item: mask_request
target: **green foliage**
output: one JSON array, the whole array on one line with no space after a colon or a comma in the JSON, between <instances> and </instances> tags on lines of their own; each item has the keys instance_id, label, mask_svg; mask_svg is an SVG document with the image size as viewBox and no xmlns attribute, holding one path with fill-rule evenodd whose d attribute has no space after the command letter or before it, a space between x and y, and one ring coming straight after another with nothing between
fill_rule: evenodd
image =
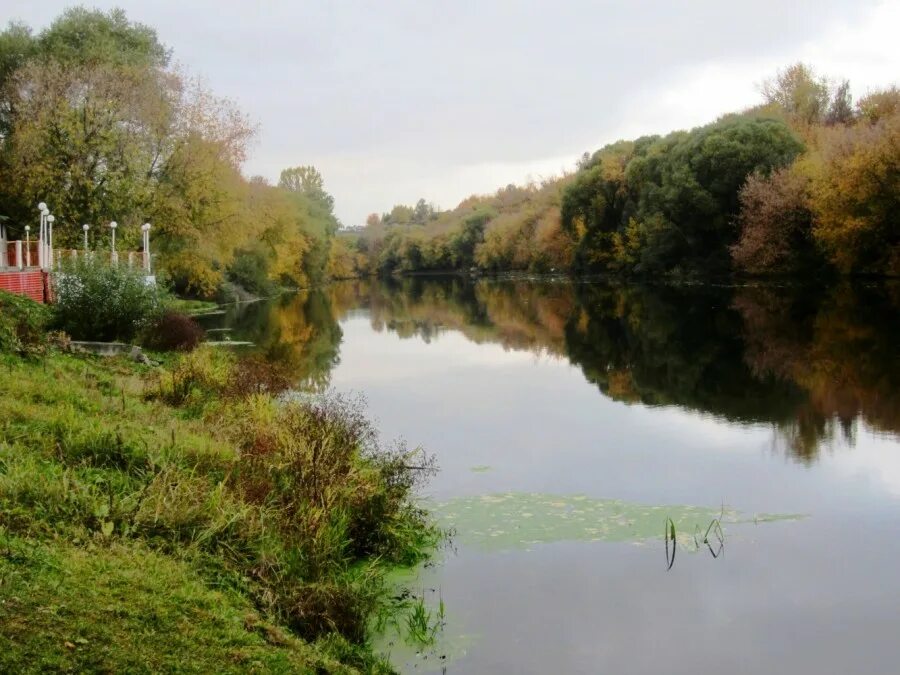
<instances>
[{"instance_id":1,"label":"green foliage","mask_svg":"<svg viewBox=\"0 0 900 675\"><path fill-rule=\"evenodd\" d=\"M90 259L82 258L68 264L54 276L55 302L53 306L54 324L75 339L108 341L113 340L130 340L162 309L165 295L156 285L147 285L143 271L122 265L111 265Z\"/></svg>"},{"instance_id":2,"label":"green foliage","mask_svg":"<svg viewBox=\"0 0 900 675\"><path fill-rule=\"evenodd\" d=\"M475 249L484 239L485 226L490 221L494 214L489 210L480 210L463 219L462 228L451 236L449 246L451 261L455 267L464 269L473 266L475 259Z\"/></svg>"},{"instance_id":3,"label":"green foliage","mask_svg":"<svg viewBox=\"0 0 900 675\"><path fill-rule=\"evenodd\" d=\"M40 350L46 341L45 330L50 318L49 309L44 305L33 301L28 298L0 291L0 353L17 353L21 354Z\"/></svg>"},{"instance_id":4,"label":"green foliage","mask_svg":"<svg viewBox=\"0 0 900 675\"><path fill-rule=\"evenodd\" d=\"M241 673L253 668L268 672L333 672L341 668L340 664L262 618L249 601L229 589L211 589L190 563L157 553L138 543L102 543L81 547L61 542L36 543L32 540L0 533L0 667L3 672L172 672L193 671Z\"/></svg>"},{"instance_id":5,"label":"green foliage","mask_svg":"<svg viewBox=\"0 0 900 675\"><path fill-rule=\"evenodd\" d=\"M38 51L46 58L55 60L71 65L89 65L99 63L120 66L135 66L164 67L169 61L169 52L159 41L155 30L142 24L130 22L122 9L113 9L106 13L81 7L75 7L67 10L36 38Z\"/></svg>"},{"instance_id":6,"label":"green foliage","mask_svg":"<svg viewBox=\"0 0 900 675\"><path fill-rule=\"evenodd\" d=\"M370 617L388 602L383 581L388 561L416 562L435 541L435 531L411 500L421 461L377 444L373 430L355 403L338 399L298 400L283 406L258 388L235 388L230 385L260 369L240 369L230 355L203 348L174 362L171 372L143 383L133 363L51 356L42 369L17 360L0 387L0 535L13 538L30 552L43 551L70 575L57 604L92 600L50 622L35 620L58 580L27 556L11 571L0 551L0 595L14 622L4 621L0 641L16 640L15 654L31 654L44 664L65 655L70 663L124 670L152 646L134 642L148 629L172 643L153 657L160 668L177 668L193 645L201 660L229 653L229 663L245 667L251 657L292 671L305 661L332 671L340 662L368 673L389 670L367 647L366 630ZM207 600L217 607L174 638L168 633ZM99 622L97 612L127 612L127 621ZM76 645L68 652L46 647L60 636ZM7 604L24 585L33 586L28 600ZM154 572L149 580L136 573L143 566ZM221 621L241 611L243 621Z\"/></svg>"},{"instance_id":7,"label":"green foliage","mask_svg":"<svg viewBox=\"0 0 900 675\"><path fill-rule=\"evenodd\" d=\"M728 270L728 249L735 237L732 220L739 207L738 192L748 176L755 173L766 174L790 163L800 152L803 146L784 123L769 119L744 119L738 118L657 139L641 139L633 144L617 143L600 151L564 194L562 209L563 226L581 235L577 261L585 269L609 269L639 272L719 272Z\"/></svg>"},{"instance_id":8,"label":"green foliage","mask_svg":"<svg viewBox=\"0 0 900 675\"><path fill-rule=\"evenodd\" d=\"M299 166L281 171L279 187L290 195L295 209L302 214L302 230L310 243L303 257L303 265L309 282L314 285L323 282L326 277L331 241L339 228L340 224L333 212L334 198L325 191L323 177L314 166Z\"/></svg>"},{"instance_id":9,"label":"green foliage","mask_svg":"<svg viewBox=\"0 0 900 675\"><path fill-rule=\"evenodd\" d=\"M303 195L315 203L325 212L332 215L334 203L333 197L324 190L324 180L320 172L314 166L300 166L282 170L279 181L279 187L290 192Z\"/></svg>"},{"instance_id":10,"label":"green foliage","mask_svg":"<svg viewBox=\"0 0 900 675\"><path fill-rule=\"evenodd\" d=\"M228 278L251 293L261 297L271 295L275 289L274 285L269 277L269 260L264 251L259 246L252 249L243 249L236 252L235 256L228 269L227 274Z\"/></svg>"}]
</instances>

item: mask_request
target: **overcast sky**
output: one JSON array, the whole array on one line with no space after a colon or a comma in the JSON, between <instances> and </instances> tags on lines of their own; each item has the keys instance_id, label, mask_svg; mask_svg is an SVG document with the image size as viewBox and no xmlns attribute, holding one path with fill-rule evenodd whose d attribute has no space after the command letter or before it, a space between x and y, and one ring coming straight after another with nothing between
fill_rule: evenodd
<instances>
[{"instance_id":1,"label":"overcast sky","mask_svg":"<svg viewBox=\"0 0 900 675\"><path fill-rule=\"evenodd\" d=\"M756 0L749 2L646 0L600 1L424 0L367 2L244 0L93 0L88 6L125 8L131 18L156 27L161 40L174 50L174 61L205 79L216 94L233 98L261 128L244 171L276 180L282 167L313 163L324 175L327 189L335 196L337 213L346 225L362 224L366 214L423 197L446 209L470 194L491 192L501 185L553 175L572 168L579 155L616 139L699 125L725 112L757 103L759 82L790 62L804 60L830 76L850 79L856 96L871 88L899 82L900 74L900 0ZM0 20L20 19L40 30L71 3L57 0L2 0Z\"/></svg>"}]
</instances>

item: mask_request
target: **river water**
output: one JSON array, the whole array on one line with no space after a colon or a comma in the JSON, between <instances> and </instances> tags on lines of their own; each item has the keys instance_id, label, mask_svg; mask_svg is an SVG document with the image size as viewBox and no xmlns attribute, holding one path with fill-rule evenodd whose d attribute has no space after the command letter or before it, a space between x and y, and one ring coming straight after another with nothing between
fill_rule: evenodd
<instances>
[{"instance_id":1,"label":"river water","mask_svg":"<svg viewBox=\"0 0 900 675\"><path fill-rule=\"evenodd\" d=\"M436 629L434 645L422 649L405 643L401 629L390 629L376 642L402 671L466 673L895 673L900 666L900 283L808 288L788 286L618 286L550 280L512 281L414 278L388 282L341 282L325 289L230 309L225 315L205 318L214 338L253 341L255 349L287 366L300 386L363 393L384 438L401 438L434 454L440 469L422 495L452 536L434 562L405 579L425 600Z\"/></svg>"}]
</instances>

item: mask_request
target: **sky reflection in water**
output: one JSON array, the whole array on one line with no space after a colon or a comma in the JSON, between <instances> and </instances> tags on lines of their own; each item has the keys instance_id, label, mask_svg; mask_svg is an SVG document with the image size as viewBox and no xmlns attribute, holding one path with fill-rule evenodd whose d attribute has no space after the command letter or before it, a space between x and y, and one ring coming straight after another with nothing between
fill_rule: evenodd
<instances>
[{"instance_id":1,"label":"sky reflection in water","mask_svg":"<svg viewBox=\"0 0 900 675\"><path fill-rule=\"evenodd\" d=\"M385 437L401 437L436 454L442 470L427 489L430 502L464 528L438 566L422 572L421 588L439 588L449 612L446 639L450 672L707 672L891 672L900 657L900 577L895 571L900 552L900 353L900 290L896 284L809 290L768 287L614 287L586 284L414 279L388 283L351 282L245 309L225 318L235 339L252 339L261 351L290 365L298 382L364 392ZM663 522L692 506L704 521L725 506L725 556L684 555L668 573L662 545ZM521 519L490 523L507 546L479 546L478 521L458 515L464 505L483 504L483 495L505 495L519 516L543 503L539 535ZM579 494L593 506L581 525L547 525L554 504L562 503L570 514ZM624 504L623 536L581 536L611 526L602 509ZM396 653L399 666L426 672L441 665ZM775 522L753 522L758 514L792 514L806 517ZM657 539L647 540L655 507L660 507Z\"/></svg>"}]
</instances>

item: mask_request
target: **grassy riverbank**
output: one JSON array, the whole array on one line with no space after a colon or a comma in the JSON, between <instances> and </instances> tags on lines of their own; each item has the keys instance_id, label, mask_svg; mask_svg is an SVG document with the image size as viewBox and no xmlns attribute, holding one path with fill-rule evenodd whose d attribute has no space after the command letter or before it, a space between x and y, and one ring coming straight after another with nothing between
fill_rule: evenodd
<instances>
[{"instance_id":1,"label":"grassy riverbank","mask_svg":"<svg viewBox=\"0 0 900 675\"><path fill-rule=\"evenodd\" d=\"M226 354L203 349L156 367L49 351L33 357L0 353L0 672L28 670L338 672L389 670L367 645L368 625L387 605L383 574L391 566L418 562L435 541L435 530L410 499L423 462L401 448L382 448L357 405L342 399L280 403L271 395L285 385L275 370L258 361L239 363Z\"/></svg>"}]
</instances>

